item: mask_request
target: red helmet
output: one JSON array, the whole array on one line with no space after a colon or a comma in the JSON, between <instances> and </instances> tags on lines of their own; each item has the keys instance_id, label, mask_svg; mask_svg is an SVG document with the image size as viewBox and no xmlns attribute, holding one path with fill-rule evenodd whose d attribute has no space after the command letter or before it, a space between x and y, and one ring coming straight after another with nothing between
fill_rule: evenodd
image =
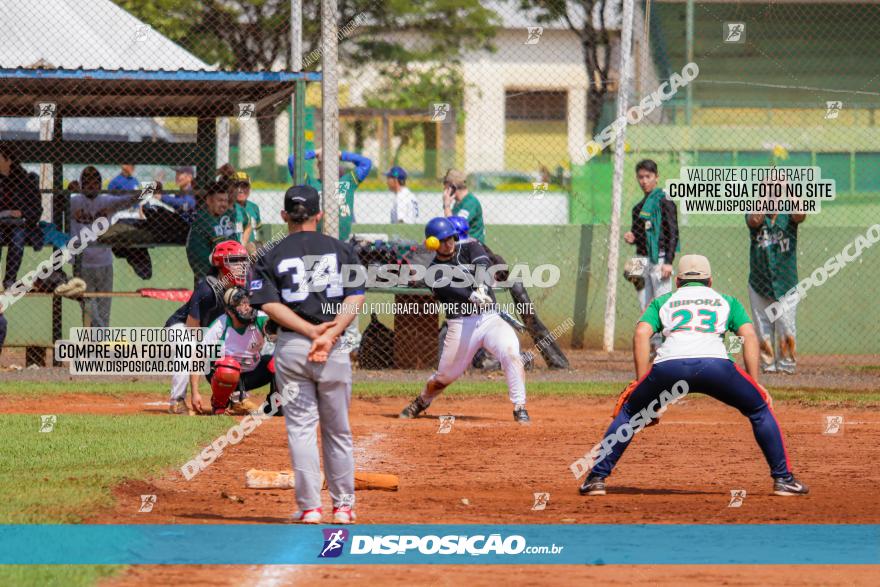
<instances>
[{"instance_id":1,"label":"red helmet","mask_svg":"<svg viewBox=\"0 0 880 587\"><path fill-rule=\"evenodd\" d=\"M246 278L249 262L249 258L246 248L240 243L233 240L227 240L216 245L211 254L210 261L212 266L218 268L222 279L226 282L227 287L235 286L244 287L246 283Z\"/></svg>"}]
</instances>

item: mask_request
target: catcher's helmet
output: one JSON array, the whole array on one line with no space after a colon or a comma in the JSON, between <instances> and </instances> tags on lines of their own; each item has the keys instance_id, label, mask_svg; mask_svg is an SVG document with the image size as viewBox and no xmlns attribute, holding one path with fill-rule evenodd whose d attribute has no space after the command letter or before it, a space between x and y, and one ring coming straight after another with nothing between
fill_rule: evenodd
<instances>
[{"instance_id":1,"label":"catcher's helmet","mask_svg":"<svg viewBox=\"0 0 880 587\"><path fill-rule=\"evenodd\" d=\"M450 221L449 218L443 217L435 217L428 222L425 227L425 238L434 237L441 241L456 235L457 233L456 229Z\"/></svg>"},{"instance_id":2,"label":"catcher's helmet","mask_svg":"<svg viewBox=\"0 0 880 587\"><path fill-rule=\"evenodd\" d=\"M249 299L246 291L242 288L237 286L226 290L223 297L226 310L232 314L242 323L247 325L252 323L256 318L256 311L249 304Z\"/></svg>"},{"instance_id":3,"label":"catcher's helmet","mask_svg":"<svg viewBox=\"0 0 880 587\"><path fill-rule=\"evenodd\" d=\"M227 286L235 285L241 287L245 286L249 257L247 251L241 243L233 240L227 240L216 245L211 254L210 261L212 266L218 268L222 279L225 281Z\"/></svg>"},{"instance_id":4,"label":"catcher's helmet","mask_svg":"<svg viewBox=\"0 0 880 587\"><path fill-rule=\"evenodd\" d=\"M447 218L452 224L456 230L457 234L459 240L467 238L469 233L469 226L468 222L465 218L458 216L451 216Z\"/></svg>"}]
</instances>

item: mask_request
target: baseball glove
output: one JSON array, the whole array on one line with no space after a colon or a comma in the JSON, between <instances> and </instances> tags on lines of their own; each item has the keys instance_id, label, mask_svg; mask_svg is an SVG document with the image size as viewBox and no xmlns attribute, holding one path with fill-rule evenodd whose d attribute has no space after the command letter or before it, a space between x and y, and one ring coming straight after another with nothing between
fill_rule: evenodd
<instances>
[{"instance_id":1,"label":"baseball glove","mask_svg":"<svg viewBox=\"0 0 880 587\"><path fill-rule=\"evenodd\" d=\"M647 264L647 260L642 257L635 257L628 260L624 266L624 278L632 283L638 292L645 288L645 275Z\"/></svg>"},{"instance_id":2,"label":"baseball glove","mask_svg":"<svg viewBox=\"0 0 880 587\"><path fill-rule=\"evenodd\" d=\"M618 397L612 416L612 419L616 418L624 405L636 388L639 382L638 380L634 379L627 385ZM646 426L647 427L653 426L659 424L661 418L657 417L649 422Z\"/></svg>"},{"instance_id":3,"label":"baseball glove","mask_svg":"<svg viewBox=\"0 0 880 587\"><path fill-rule=\"evenodd\" d=\"M638 384L638 380L634 379L627 385L618 397L614 410L613 409L612 419L616 418L621 410L624 404L628 399Z\"/></svg>"}]
</instances>

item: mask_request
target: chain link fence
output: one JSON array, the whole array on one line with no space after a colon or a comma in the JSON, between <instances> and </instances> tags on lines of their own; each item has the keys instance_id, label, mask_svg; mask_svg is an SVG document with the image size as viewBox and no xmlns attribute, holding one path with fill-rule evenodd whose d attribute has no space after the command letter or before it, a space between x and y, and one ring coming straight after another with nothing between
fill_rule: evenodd
<instances>
[{"instance_id":1,"label":"chain link fence","mask_svg":"<svg viewBox=\"0 0 880 587\"><path fill-rule=\"evenodd\" d=\"M90 248L45 275L7 310L7 349L47 346L69 328L82 325L153 326L164 324L206 270L204 251L229 236L248 244L252 253L286 231L280 217L283 191L291 184L291 156L300 140L306 181L320 183L318 160L323 146L319 2L302 3L302 74L290 73L291 2L244 0L225 2L110 0L71 2L42 0L37 8L0 0L0 14L20 33L0 46L0 152L11 162L9 174L0 165L0 235L7 297L21 279L68 246L71 235L105 217L107 226ZM331 193L339 197L340 237L357 241L365 259L403 262L423 252L423 225L444 212L444 178L452 168L464 178L449 208L470 211L470 231L509 264L558 266L560 279L551 286L524 288L545 329L534 329L533 316L519 315L534 332L521 334L521 346L541 355L543 340L556 339L569 358L603 345L613 184L613 139L598 153L589 146L614 122L621 81L622 2L464 1L402 5L373 1L338 2L340 181ZM796 356L807 369L838 365L842 354L853 364L875 364L880 345L868 325L880 318L870 285L880 272L876 250L868 248L826 280L813 272L874 226L880 210L880 158L876 120L880 84L869 60L877 43L870 27L880 20L880 5L854 2L636 2L634 8L628 104L640 105L667 84L651 111L626 128L619 265L640 253L629 241L633 209L645 195L636 178L636 162L656 161L661 188L684 167L811 166L835 181L837 197L800 223L763 218L750 229L744 214L687 213L677 204L677 255L703 253L713 264L716 288L739 298L753 315L810 275L822 282L781 319L766 325L779 333L772 364L788 370ZM434 344L443 316L394 315L381 305L419 301L424 292L385 288L368 291L368 306L378 310L361 317L363 367L432 368L437 360ZM631 283L618 280L614 346L625 349L643 302ZM698 65L698 76L673 92L667 83L689 63ZM463 201L470 193L479 203L479 221L472 205ZM500 292L502 304L523 299Z\"/></svg>"}]
</instances>

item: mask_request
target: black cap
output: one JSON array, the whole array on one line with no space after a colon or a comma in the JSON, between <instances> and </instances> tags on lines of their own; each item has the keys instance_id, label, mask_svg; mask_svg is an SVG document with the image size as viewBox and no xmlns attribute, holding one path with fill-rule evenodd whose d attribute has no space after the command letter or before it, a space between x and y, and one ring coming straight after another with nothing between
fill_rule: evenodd
<instances>
[{"instance_id":1,"label":"black cap","mask_svg":"<svg viewBox=\"0 0 880 587\"><path fill-rule=\"evenodd\" d=\"M319 213L321 209L320 202L320 196L316 189L308 185L291 186L286 192L284 198L284 210L291 213L295 204L300 204L304 205L309 216L313 216Z\"/></svg>"}]
</instances>

